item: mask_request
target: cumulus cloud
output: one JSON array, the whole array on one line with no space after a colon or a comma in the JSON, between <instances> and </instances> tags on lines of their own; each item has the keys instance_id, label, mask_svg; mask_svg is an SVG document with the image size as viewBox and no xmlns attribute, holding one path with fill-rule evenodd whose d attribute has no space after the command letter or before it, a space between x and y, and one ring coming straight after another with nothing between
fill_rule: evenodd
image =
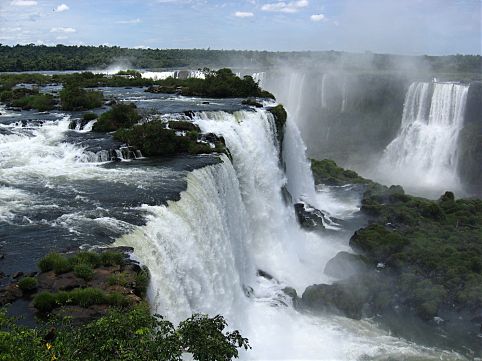
<instances>
[{"instance_id":1,"label":"cumulus cloud","mask_svg":"<svg viewBox=\"0 0 482 361\"><path fill-rule=\"evenodd\" d=\"M61 4L57 6L54 10L56 12L63 12L69 10L69 6L65 4Z\"/></svg>"},{"instance_id":2,"label":"cumulus cloud","mask_svg":"<svg viewBox=\"0 0 482 361\"><path fill-rule=\"evenodd\" d=\"M246 12L238 11L233 14L237 17L242 18L246 18L255 16L253 12Z\"/></svg>"},{"instance_id":3,"label":"cumulus cloud","mask_svg":"<svg viewBox=\"0 0 482 361\"><path fill-rule=\"evenodd\" d=\"M274 12L291 13L295 13L299 11L299 10L308 6L309 6L309 1L307 0L296 0L298 1L294 1L288 2L280 1L273 3L269 3L262 6L261 8L263 11Z\"/></svg>"},{"instance_id":4,"label":"cumulus cloud","mask_svg":"<svg viewBox=\"0 0 482 361\"><path fill-rule=\"evenodd\" d=\"M23 6L21 7L35 6L37 5L37 1L33 0L13 0L11 3L12 6Z\"/></svg>"},{"instance_id":5,"label":"cumulus cloud","mask_svg":"<svg viewBox=\"0 0 482 361\"><path fill-rule=\"evenodd\" d=\"M315 22L319 22L324 20L326 19L325 15L321 14L314 14L310 16L310 20Z\"/></svg>"},{"instance_id":6,"label":"cumulus cloud","mask_svg":"<svg viewBox=\"0 0 482 361\"><path fill-rule=\"evenodd\" d=\"M117 24L138 24L142 22L143 21L139 18L135 18L137 19L123 20L116 21Z\"/></svg>"},{"instance_id":7,"label":"cumulus cloud","mask_svg":"<svg viewBox=\"0 0 482 361\"><path fill-rule=\"evenodd\" d=\"M76 31L76 29L69 27L53 27L55 28L51 28L50 32L67 33L75 33Z\"/></svg>"}]
</instances>

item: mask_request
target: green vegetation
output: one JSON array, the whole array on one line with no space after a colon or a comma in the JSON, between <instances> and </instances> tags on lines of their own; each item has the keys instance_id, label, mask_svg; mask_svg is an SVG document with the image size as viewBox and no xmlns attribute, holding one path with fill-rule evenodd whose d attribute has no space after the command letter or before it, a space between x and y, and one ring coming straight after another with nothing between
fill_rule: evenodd
<instances>
[{"instance_id":1,"label":"green vegetation","mask_svg":"<svg viewBox=\"0 0 482 361\"><path fill-rule=\"evenodd\" d=\"M268 110L273 116L274 117L277 133L279 143L282 144L284 133L284 128L286 123L287 117L287 113L283 106L281 104Z\"/></svg>"},{"instance_id":2,"label":"green vegetation","mask_svg":"<svg viewBox=\"0 0 482 361\"><path fill-rule=\"evenodd\" d=\"M44 313L48 313L58 307L69 305L77 305L84 308L94 305L108 305L120 307L127 307L130 303L128 299L123 295L116 293L107 293L97 288L77 288L70 291L62 291L54 293L48 292L41 292L34 297L33 304L38 311Z\"/></svg>"},{"instance_id":3,"label":"green vegetation","mask_svg":"<svg viewBox=\"0 0 482 361\"><path fill-rule=\"evenodd\" d=\"M128 311L112 309L103 317L82 325L75 324L66 319L54 322L55 329L49 325L36 328L29 328L17 325L14 319L7 317L5 310L0 310L0 360L10 361L51 360L76 361L118 361L181 361L183 352L190 353L195 361L228 361L238 357L238 349L250 349L247 339L242 337L239 331L226 331L227 324L222 316L209 317L197 314L184 321L176 328L168 321L157 315L152 316L144 303Z\"/></svg>"},{"instance_id":4,"label":"green vegetation","mask_svg":"<svg viewBox=\"0 0 482 361\"><path fill-rule=\"evenodd\" d=\"M60 93L60 98L61 106L63 110L87 110L101 107L103 103L103 93L96 91L88 91L80 87L76 84L74 85L70 84L66 84L63 89Z\"/></svg>"},{"instance_id":5,"label":"green vegetation","mask_svg":"<svg viewBox=\"0 0 482 361\"><path fill-rule=\"evenodd\" d=\"M17 88L12 90L7 90L0 92L0 101L4 102L9 106L21 108L25 110L35 109L39 111L45 111L52 110L55 106L55 101L52 95L39 93L38 89Z\"/></svg>"},{"instance_id":6,"label":"green vegetation","mask_svg":"<svg viewBox=\"0 0 482 361\"><path fill-rule=\"evenodd\" d=\"M137 111L135 104L131 103L127 104L120 103L122 104L116 104L112 106L112 109L102 114L94 125L92 130L96 132L109 132L117 130L121 128L126 128L130 127L138 122L141 118Z\"/></svg>"},{"instance_id":7,"label":"green vegetation","mask_svg":"<svg viewBox=\"0 0 482 361\"><path fill-rule=\"evenodd\" d=\"M97 119L97 117L98 117L96 113L90 112L88 112L83 114L83 120L85 121L89 121Z\"/></svg>"},{"instance_id":8,"label":"green vegetation","mask_svg":"<svg viewBox=\"0 0 482 361\"><path fill-rule=\"evenodd\" d=\"M360 260L367 263L372 269L381 264L385 278L378 277L369 271L358 277L347 281L348 286L354 289L361 287L354 295L350 295L350 302L360 298L371 305L374 312L383 313L383 310L401 304L412 309L423 319L428 320L437 315L441 307L454 310L475 313L482 305L482 207L482 199L455 199L454 194L447 191L439 200L430 200L405 194L401 186L386 187L361 177L354 172L339 168L335 162L328 160L318 161L312 159L312 168L316 182L333 185L356 184L364 184L366 188L363 196L361 211L369 217L369 225L355 232L350 241L350 246L362 254ZM343 284L333 284L337 287L312 288L318 292L326 293L325 299L336 298L341 305L343 296L336 293Z\"/></svg>"},{"instance_id":9,"label":"green vegetation","mask_svg":"<svg viewBox=\"0 0 482 361\"><path fill-rule=\"evenodd\" d=\"M80 263L80 264L75 265L73 269L75 276L76 276L85 280L88 281L92 279L94 275L94 271L93 267L89 264Z\"/></svg>"},{"instance_id":10,"label":"green vegetation","mask_svg":"<svg viewBox=\"0 0 482 361\"><path fill-rule=\"evenodd\" d=\"M275 98L272 94L261 89L251 76L244 76L242 79L234 74L231 69L225 68L216 71L212 71L208 69L204 69L205 79L192 78L184 79L180 79L168 78L155 83L161 86L152 86L146 91L157 93L179 93L186 96L193 96L219 98L223 98L238 97L242 98L246 97Z\"/></svg>"},{"instance_id":11,"label":"green vegetation","mask_svg":"<svg viewBox=\"0 0 482 361\"><path fill-rule=\"evenodd\" d=\"M27 292L29 292L34 291L37 287L38 286L38 282L36 278L34 277L24 277L18 282L18 286L22 291Z\"/></svg>"},{"instance_id":12,"label":"green vegetation","mask_svg":"<svg viewBox=\"0 0 482 361\"><path fill-rule=\"evenodd\" d=\"M114 138L138 149L140 149L143 155L148 156L170 155L182 153L196 154L218 152L224 151L224 145L219 141L214 149L205 143L198 143L197 138L199 129L190 131L185 136L181 135L177 135L175 130L166 128L166 124L161 121L153 121L140 125L136 125L128 129L124 128L119 130L114 133ZM179 127L186 128L185 122L180 122ZM173 124L178 122L170 122L170 126Z\"/></svg>"},{"instance_id":13,"label":"green vegetation","mask_svg":"<svg viewBox=\"0 0 482 361\"><path fill-rule=\"evenodd\" d=\"M76 265L85 265L94 268L101 266L105 266L122 265L124 260L123 254L118 252L112 252L108 251L99 254L94 252L79 252L69 257L56 253L50 253L39 261L38 266L41 272L46 272L53 271L57 274L60 274L72 271Z\"/></svg>"},{"instance_id":14,"label":"green vegetation","mask_svg":"<svg viewBox=\"0 0 482 361\"><path fill-rule=\"evenodd\" d=\"M14 107L18 107L24 110L35 109L39 111L45 111L52 110L55 104L53 96L46 94L37 94L28 96L12 101L10 105Z\"/></svg>"},{"instance_id":15,"label":"green vegetation","mask_svg":"<svg viewBox=\"0 0 482 361\"><path fill-rule=\"evenodd\" d=\"M119 59L125 59L131 63L133 68L141 69L152 68L193 68L204 67L219 68L224 66L266 68L281 63L298 67L305 61L315 62L319 64L337 64L348 70L357 69L375 68L382 71L397 70L397 63L412 64L416 68L418 64L422 69L431 68L438 73L466 73L479 74L482 66L482 58L477 55L425 56L416 57L379 54L368 54L372 62L366 62L366 54L356 54L333 51L313 52L283 52L187 49L131 49L115 46L111 47L103 46L71 46L59 45L51 47L40 45L29 44L12 46L0 45L0 72L9 71L58 70L72 70L103 69L114 63ZM135 75L127 73L122 75Z\"/></svg>"},{"instance_id":16,"label":"green vegetation","mask_svg":"<svg viewBox=\"0 0 482 361\"><path fill-rule=\"evenodd\" d=\"M368 184L372 182L359 176L356 172L338 167L334 161L327 159L321 160L311 159L311 168L313 173L314 179L316 184L324 184L334 186L339 186L349 184Z\"/></svg>"},{"instance_id":17,"label":"green vegetation","mask_svg":"<svg viewBox=\"0 0 482 361\"><path fill-rule=\"evenodd\" d=\"M355 233L350 242L351 247L364 253L371 263L382 262L399 277L398 288L408 304L413 305L421 316L426 319L435 316L439 307L443 304L448 305L455 305L456 309L474 310L482 306L482 293L478 292L481 288L482 280L482 199L455 199L453 193L447 191L439 200L434 201L406 195L401 187L392 186L390 188L379 186L370 189L366 192L362 201L362 211L371 216L373 224Z\"/></svg>"}]
</instances>

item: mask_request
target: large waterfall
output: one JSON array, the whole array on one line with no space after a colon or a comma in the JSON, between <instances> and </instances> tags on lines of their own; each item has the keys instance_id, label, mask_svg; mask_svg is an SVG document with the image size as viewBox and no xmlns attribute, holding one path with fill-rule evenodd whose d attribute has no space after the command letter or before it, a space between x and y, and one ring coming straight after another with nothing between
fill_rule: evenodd
<instances>
[{"instance_id":1,"label":"large waterfall","mask_svg":"<svg viewBox=\"0 0 482 361\"><path fill-rule=\"evenodd\" d=\"M409 88L405 100L401 128L399 134L386 148L381 163L382 173L388 177L390 182L401 182L414 190L427 188L437 193L447 189L460 190L460 183L457 171L457 156L458 136L462 127L467 96L468 86L450 83L413 83Z\"/></svg>"},{"instance_id":2,"label":"large waterfall","mask_svg":"<svg viewBox=\"0 0 482 361\"><path fill-rule=\"evenodd\" d=\"M204 132L210 132L223 136L232 157L222 156L220 163L195 170L189 174L187 189L182 193L179 201L170 201L167 206L142 206L149 214L147 224L120 238L116 244L134 246L136 257L150 269L152 277L149 298L155 312L163 314L174 321L179 321L194 312L225 315L231 326L237 328L250 339L253 349L241 355L243 359L272 360L293 359L354 360L364 357L399 355L433 354L410 343L389 336L369 322L362 322L331 315L310 316L299 313L291 306L291 299L281 290L288 286L295 287L299 294L310 284L331 281L322 273L326 262L340 250L348 250L347 243L334 236L321 236L303 231L297 224L292 205L285 202L280 189L292 180L285 177L296 176L298 184L290 189L309 197L301 184L306 184L307 171L282 171L273 116L265 110L252 111L239 111L232 114L223 112L207 112L197 113L194 120ZM287 159L304 158L304 147L295 126L288 122L286 132L283 153L300 152L300 155L286 154ZM257 270L262 270L274 277L257 276ZM290 162L285 159L287 170Z\"/></svg>"}]
</instances>

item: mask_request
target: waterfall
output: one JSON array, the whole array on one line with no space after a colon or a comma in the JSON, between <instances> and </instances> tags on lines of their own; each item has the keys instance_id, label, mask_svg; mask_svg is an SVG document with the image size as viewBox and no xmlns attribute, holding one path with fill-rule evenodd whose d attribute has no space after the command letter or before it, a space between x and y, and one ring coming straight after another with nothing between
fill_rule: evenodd
<instances>
[{"instance_id":1,"label":"waterfall","mask_svg":"<svg viewBox=\"0 0 482 361\"><path fill-rule=\"evenodd\" d=\"M398 135L386 148L381 163L382 171L390 175L390 181L401 182L409 187L420 188L430 188L438 192L448 189L459 189L459 179L457 173L457 150L458 136L462 127L468 89L468 86L451 83L434 83L432 95L430 83L414 83L409 87L405 99L401 129Z\"/></svg>"},{"instance_id":2,"label":"waterfall","mask_svg":"<svg viewBox=\"0 0 482 361\"><path fill-rule=\"evenodd\" d=\"M321 104L322 108L326 108L328 107L328 103L327 98L329 90L328 89L328 74L323 74L321 88Z\"/></svg>"},{"instance_id":3,"label":"waterfall","mask_svg":"<svg viewBox=\"0 0 482 361\"><path fill-rule=\"evenodd\" d=\"M289 359L354 360L363 355L415 355L421 352L408 343L388 336L369 324L329 315L314 317L296 312L282 289L287 286L295 287L300 295L307 285L331 281L323 273L324 265L342 248L339 241L302 231L296 221L292 206L284 203L280 189L288 181L280 166L275 124L272 115L264 110L250 111L196 113L193 121L198 124L203 132L214 133L224 138L233 160L221 155L221 163L192 171L187 178L187 189L181 193L180 201L170 201L167 206L142 206L148 213L147 223L117 240L116 244L135 247L135 256L151 270L151 284L148 296L154 312L165 315L176 323L194 312L225 315L231 327L239 329L249 340L254 349L239 356L246 360ZM289 146L288 152L303 152L302 142L287 140L299 146ZM272 280L255 274L258 268L273 276ZM292 132L293 128L287 123L286 132ZM294 132L290 135L296 138L299 134Z\"/></svg>"}]
</instances>

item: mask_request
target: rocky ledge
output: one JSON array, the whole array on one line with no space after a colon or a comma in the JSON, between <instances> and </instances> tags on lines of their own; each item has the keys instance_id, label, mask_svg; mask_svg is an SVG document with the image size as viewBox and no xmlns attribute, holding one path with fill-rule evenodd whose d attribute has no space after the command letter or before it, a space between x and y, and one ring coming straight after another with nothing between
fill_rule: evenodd
<instances>
[{"instance_id":1,"label":"rocky ledge","mask_svg":"<svg viewBox=\"0 0 482 361\"><path fill-rule=\"evenodd\" d=\"M149 271L130 258L132 248L114 248L97 249L93 251L60 254L52 252L38 262L39 272L24 275L21 271L14 274L10 283L0 289L0 306L11 304L19 300L27 300L31 311L41 317L52 316L67 316L76 321L82 322L104 316L111 307L119 307L128 308L141 303L145 295L149 279Z\"/></svg>"}]
</instances>

